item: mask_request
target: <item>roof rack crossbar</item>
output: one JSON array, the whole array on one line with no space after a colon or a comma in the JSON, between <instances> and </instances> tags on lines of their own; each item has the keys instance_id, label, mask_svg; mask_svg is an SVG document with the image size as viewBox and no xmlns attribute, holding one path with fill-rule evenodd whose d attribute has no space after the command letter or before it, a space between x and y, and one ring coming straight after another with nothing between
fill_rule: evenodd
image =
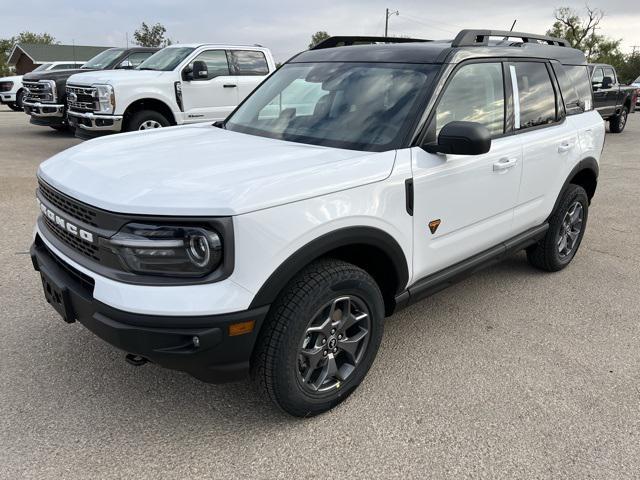
<instances>
[{"instance_id":1,"label":"roof rack crossbar","mask_svg":"<svg viewBox=\"0 0 640 480\"><path fill-rule=\"evenodd\" d=\"M344 46L349 46L363 44L386 43L399 43L422 42L429 42L432 40L423 39L396 37L360 36L334 36L324 40L309 49L312 50L316 50Z\"/></svg>"},{"instance_id":2,"label":"roof rack crossbar","mask_svg":"<svg viewBox=\"0 0 640 480\"><path fill-rule=\"evenodd\" d=\"M481 30L467 29L459 32L452 43L452 47L481 46L488 46L490 37L519 38L525 43L536 42L541 41L549 45L565 47L570 47L569 42L565 39L542 35L520 32L496 30Z\"/></svg>"}]
</instances>

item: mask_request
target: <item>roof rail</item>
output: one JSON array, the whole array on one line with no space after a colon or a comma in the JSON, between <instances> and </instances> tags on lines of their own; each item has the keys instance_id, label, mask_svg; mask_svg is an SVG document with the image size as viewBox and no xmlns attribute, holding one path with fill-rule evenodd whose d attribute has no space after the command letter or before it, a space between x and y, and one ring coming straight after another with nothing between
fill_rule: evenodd
<instances>
[{"instance_id":1,"label":"roof rail","mask_svg":"<svg viewBox=\"0 0 640 480\"><path fill-rule=\"evenodd\" d=\"M432 40L424 39L408 38L400 37L389 37L367 36L332 36L314 46L309 49L314 50L322 49L345 46L349 46L363 44L388 43L399 43L422 42L428 42Z\"/></svg>"},{"instance_id":2,"label":"roof rail","mask_svg":"<svg viewBox=\"0 0 640 480\"><path fill-rule=\"evenodd\" d=\"M568 41L564 39L543 35L532 34L520 32L493 30L481 30L467 29L459 32L452 43L452 47L479 46L488 46L490 37L504 37L505 41L508 38L519 38L525 43L529 43L532 41L541 41L551 45L566 47L570 46Z\"/></svg>"}]
</instances>

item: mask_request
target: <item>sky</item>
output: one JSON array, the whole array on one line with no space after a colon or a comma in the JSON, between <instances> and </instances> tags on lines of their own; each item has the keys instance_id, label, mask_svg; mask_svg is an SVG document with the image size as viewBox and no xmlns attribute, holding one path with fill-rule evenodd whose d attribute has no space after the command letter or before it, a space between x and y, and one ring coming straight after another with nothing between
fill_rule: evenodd
<instances>
[{"instance_id":1,"label":"sky","mask_svg":"<svg viewBox=\"0 0 640 480\"><path fill-rule=\"evenodd\" d=\"M20 0L4 2L0 19L0 38L10 37L21 31L48 32L61 42L82 45L125 46L128 33L130 43L134 30L143 22L165 24L170 39L182 43L200 42L205 43L259 44L270 47L277 61L284 61L296 53L307 48L311 35L318 30L324 30L333 35L384 35L385 7L400 13L389 18L389 34L432 39L451 39L462 28L508 29L517 18L516 30L543 34L553 22L553 9L564 5L583 10L584 1L556 0L538 0L526 2L519 0L439 0L324 0L315 2L296 0L264 1L229 0L225 1L205 0L182 1L178 0L107 0L99 1L57 0L52 5L51 1ZM603 9L606 14L599 33L622 40L623 51L630 52L635 44L640 51L640 2L636 0L590 0L589 6Z\"/></svg>"}]
</instances>

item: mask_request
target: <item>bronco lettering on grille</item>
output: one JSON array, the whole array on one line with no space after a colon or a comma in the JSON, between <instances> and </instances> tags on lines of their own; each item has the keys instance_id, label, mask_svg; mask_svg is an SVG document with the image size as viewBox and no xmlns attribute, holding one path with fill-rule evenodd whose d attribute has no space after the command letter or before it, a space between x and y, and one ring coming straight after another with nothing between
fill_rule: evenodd
<instances>
[{"instance_id":1,"label":"bronco lettering on grille","mask_svg":"<svg viewBox=\"0 0 640 480\"><path fill-rule=\"evenodd\" d=\"M94 237L93 233L87 231L59 216L45 205L38 199L36 199L40 209L44 215L61 228L69 233L90 243L94 243Z\"/></svg>"}]
</instances>

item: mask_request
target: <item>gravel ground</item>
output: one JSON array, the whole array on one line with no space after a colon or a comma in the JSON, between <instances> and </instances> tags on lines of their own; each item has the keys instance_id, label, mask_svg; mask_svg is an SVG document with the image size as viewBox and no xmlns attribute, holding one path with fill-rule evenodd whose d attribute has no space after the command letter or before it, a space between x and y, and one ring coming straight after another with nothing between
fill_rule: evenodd
<instances>
[{"instance_id":1,"label":"gravel ground","mask_svg":"<svg viewBox=\"0 0 640 480\"><path fill-rule=\"evenodd\" d=\"M78 142L74 137L28 124L26 115L0 107L0 213L3 223L0 247L3 274L0 278L0 478L90 478L223 478L492 478L607 479L638 478L640 470L640 255L640 157L640 114L633 115L623 135L608 135L600 178L582 248L570 267L556 275L532 271L521 253L389 319L380 353L364 384L347 401L329 413L310 420L296 420L279 413L254 393L249 382L209 386L185 375L150 365L137 369L125 363L123 355L77 324L65 325L43 299L40 282L27 253L37 209L34 198L36 168L42 160Z\"/></svg>"}]
</instances>

